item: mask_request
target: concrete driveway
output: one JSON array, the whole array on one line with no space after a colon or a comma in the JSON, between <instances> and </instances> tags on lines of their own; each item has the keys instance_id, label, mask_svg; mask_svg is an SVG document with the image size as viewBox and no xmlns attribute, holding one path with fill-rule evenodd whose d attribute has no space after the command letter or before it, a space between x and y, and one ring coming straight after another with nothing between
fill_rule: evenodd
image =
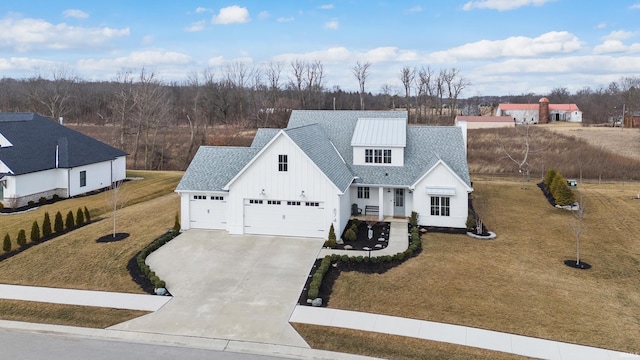
<instances>
[{"instance_id":1,"label":"concrete driveway","mask_svg":"<svg viewBox=\"0 0 640 360\"><path fill-rule=\"evenodd\" d=\"M174 298L159 311L114 326L109 329L147 332L255 342L303 347L309 346L288 323L310 270L324 241L319 239L246 235L231 235L223 231L188 230L148 257L147 262L164 281Z\"/></svg>"}]
</instances>

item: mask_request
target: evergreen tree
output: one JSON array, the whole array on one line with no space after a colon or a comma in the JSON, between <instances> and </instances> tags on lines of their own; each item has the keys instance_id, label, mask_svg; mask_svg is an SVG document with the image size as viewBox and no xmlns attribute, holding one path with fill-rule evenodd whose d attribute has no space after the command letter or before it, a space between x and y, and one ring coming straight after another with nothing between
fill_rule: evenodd
<instances>
[{"instance_id":1,"label":"evergreen tree","mask_svg":"<svg viewBox=\"0 0 640 360\"><path fill-rule=\"evenodd\" d=\"M80 208L78 208L76 215L76 224L77 226L81 226L85 223L83 210Z\"/></svg>"},{"instance_id":2,"label":"evergreen tree","mask_svg":"<svg viewBox=\"0 0 640 360\"><path fill-rule=\"evenodd\" d=\"M40 234L40 229L38 225L37 221L34 221L32 227L30 236L30 240L33 242L40 240L41 235Z\"/></svg>"},{"instance_id":3,"label":"evergreen tree","mask_svg":"<svg viewBox=\"0 0 640 360\"><path fill-rule=\"evenodd\" d=\"M556 194L558 190L558 188L562 183L566 184L566 180L564 178L560 173L556 173L551 183L549 190L551 194L554 199L556 198Z\"/></svg>"},{"instance_id":4,"label":"evergreen tree","mask_svg":"<svg viewBox=\"0 0 640 360\"><path fill-rule=\"evenodd\" d=\"M10 237L8 233L7 233L4 238L3 245L3 249L6 253L7 252L11 251L12 246Z\"/></svg>"},{"instance_id":5,"label":"evergreen tree","mask_svg":"<svg viewBox=\"0 0 640 360\"><path fill-rule=\"evenodd\" d=\"M549 169L547 172L543 182L547 189L550 189L551 184L557 173L555 169Z\"/></svg>"},{"instance_id":6,"label":"evergreen tree","mask_svg":"<svg viewBox=\"0 0 640 360\"><path fill-rule=\"evenodd\" d=\"M64 229L64 224L61 213L58 211L55 216L54 225L54 231L57 233L61 233Z\"/></svg>"},{"instance_id":7,"label":"evergreen tree","mask_svg":"<svg viewBox=\"0 0 640 360\"><path fill-rule=\"evenodd\" d=\"M69 211L66 217L65 223L65 227L67 230L71 229L75 227L75 222L73 214L73 211L69 210Z\"/></svg>"},{"instance_id":8,"label":"evergreen tree","mask_svg":"<svg viewBox=\"0 0 640 360\"><path fill-rule=\"evenodd\" d=\"M25 246L26 244L26 233L24 229L21 229L18 234L17 241L18 245L21 247Z\"/></svg>"},{"instance_id":9,"label":"evergreen tree","mask_svg":"<svg viewBox=\"0 0 640 360\"><path fill-rule=\"evenodd\" d=\"M51 236L52 232L50 217L48 212L47 211L44 215L44 217L42 229L42 234L44 238Z\"/></svg>"},{"instance_id":10,"label":"evergreen tree","mask_svg":"<svg viewBox=\"0 0 640 360\"><path fill-rule=\"evenodd\" d=\"M91 221L91 219L89 211L85 205L84 210L84 215L85 223L90 223Z\"/></svg>"},{"instance_id":11,"label":"evergreen tree","mask_svg":"<svg viewBox=\"0 0 640 360\"><path fill-rule=\"evenodd\" d=\"M329 230L328 239L325 244L325 246L331 248L335 248L337 244L337 240L334 227L332 222Z\"/></svg>"},{"instance_id":12,"label":"evergreen tree","mask_svg":"<svg viewBox=\"0 0 640 360\"><path fill-rule=\"evenodd\" d=\"M562 181L564 182L558 184L554 198L557 204L562 206L567 205L572 205L575 201L575 195L571 189L567 185L566 181Z\"/></svg>"},{"instance_id":13,"label":"evergreen tree","mask_svg":"<svg viewBox=\"0 0 640 360\"><path fill-rule=\"evenodd\" d=\"M179 232L181 228L181 226L179 220L179 216L176 212L174 223L173 230L175 232Z\"/></svg>"}]
</instances>

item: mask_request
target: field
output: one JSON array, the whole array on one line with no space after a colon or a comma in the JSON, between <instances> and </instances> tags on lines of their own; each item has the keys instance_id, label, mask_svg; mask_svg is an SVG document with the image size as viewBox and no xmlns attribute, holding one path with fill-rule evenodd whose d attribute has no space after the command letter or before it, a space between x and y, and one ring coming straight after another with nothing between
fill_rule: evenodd
<instances>
[{"instance_id":1,"label":"field","mask_svg":"<svg viewBox=\"0 0 640 360\"><path fill-rule=\"evenodd\" d=\"M45 211L52 216L58 211L64 214L68 211L87 206L95 222L28 249L0 262L0 283L138 293L143 293L142 289L133 281L126 268L128 261L140 250L171 227L179 207L179 198L173 191L181 176L181 172L127 172L129 176L143 179L125 182L120 190L120 197L124 202L124 207L117 210L116 230L131 235L122 241L103 243L95 242L98 238L113 233L112 213L107 201L111 192L70 199L47 205L25 213L0 215L0 226L9 233L16 234L20 228L25 228L28 234L35 219L41 224ZM0 300L0 318L5 319L95 327L105 327L145 314L138 311L94 308Z\"/></svg>"},{"instance_id":2,"label":"field","mask_svg":"<svg viewBox=\"0 0 640 360\"><path fill-rule=\"evenodd\" d=\"M563 260L576 258L576 238L570 226L574 218L568 211L552 208L534 184L523 190L518 179L503 179L492 177L474 177L475 205L488 227L499 236L493 241L475 240L464 235L429 233L424 237L424 248L420 255L383 274L341 273L334 285L328 307L377 313L456 324L637 353L640 349L637 336L640 331L640 314L636 311L640 306L640 242L636 236L640 231L640 200L636 199L640 183L593 183L581 184L587 214L584 223L586 230L581 239L581 259L594 267L589 270L578 270L565 266ZM343 351L353 350L348 343L334 338L317 345L330 347L340 343ZM419 359L408 350L393 353L393 359ZM401 349L404 339L393 339L395 346ZM316 330L305 334L310 342L314 339ZM406 348L410 349L413 339L406 339Z\"/></svg>"}]
</instances>

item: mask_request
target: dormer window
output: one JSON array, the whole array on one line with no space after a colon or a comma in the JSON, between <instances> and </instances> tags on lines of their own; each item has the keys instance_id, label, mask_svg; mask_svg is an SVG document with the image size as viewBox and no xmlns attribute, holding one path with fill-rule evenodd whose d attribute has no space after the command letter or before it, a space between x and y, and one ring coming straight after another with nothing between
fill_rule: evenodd
<instances>
[{"instance_id":1,"label":"dormer window","mask_svg":"<svg viewBox=\"0 0 640 360\"><path fill-rule=\"evenodd\" d=\"M404 166L404 151L406 147L407 118L358 118L351 141L353 155L353 165L384 166Z\"/></svg>"},{"instance_id":2,"label":"dormer window","mask_svg":"<svg viewBox=\"0 0 640 360\"><path fill-rule=\"evenodd\" d=\"M365 149L365 163L384 164L391 164L392 160L391 153L391 149Z\"/></svg>"}]
</instances>

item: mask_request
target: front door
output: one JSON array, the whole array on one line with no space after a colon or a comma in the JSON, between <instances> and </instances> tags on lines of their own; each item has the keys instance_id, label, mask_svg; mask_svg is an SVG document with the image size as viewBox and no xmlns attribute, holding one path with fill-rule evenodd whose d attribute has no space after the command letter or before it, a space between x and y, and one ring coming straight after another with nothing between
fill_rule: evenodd
<instances>
[{"instance_id":1,"label":"front door","mask_svg":"<svg viewBox=\"0 0 640 360\"><path fill-rule=\"evenodd\" d=\"M404 189L400 188L396 188L395 190L394 199L394 216L399 217L405 217L404 200Z\"/></svg>"}]
</instances>

